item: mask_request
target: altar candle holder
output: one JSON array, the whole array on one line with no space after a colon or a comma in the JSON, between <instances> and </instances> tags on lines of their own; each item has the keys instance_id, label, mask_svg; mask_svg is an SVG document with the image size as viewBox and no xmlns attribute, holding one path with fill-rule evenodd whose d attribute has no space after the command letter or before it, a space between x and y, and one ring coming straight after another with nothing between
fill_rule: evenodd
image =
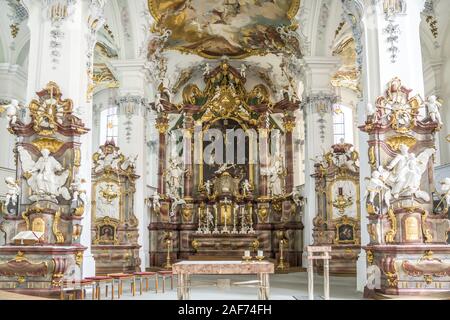
<instances>
[{"instance_id":1,"label":"altar candle holder","mask_svg":"<svg viewBox=\"0 0 450 320\"><path fill-rule=\"evenodd\" d=\"M170 253L171 251L172 240L170 235L168 235L165 241L166 241L167 249L167 253L166 262L163 266L164 269L170 269L172 268L171 257Z\"/></svg>"},{"instance_id":2,"label":"altar candle holder","mask_svg":"<svg viewBox=\"0 0 450 320\"><path fill-rule=\"evenodd\" d=\"M241 229L239 233L242 234L246 234L247 232L245 225L245 208L243 207L241 207Z\"/></svg>"},{"instance_id":3,"label":"altar candle holder","mask_svg":"<svg viewBox=\"0 0 450 320\"><path fill-rule=\"evenodd\" d=\"M252 210L253 209L252 206L249 206L249 226L248 233L251 234L255 234L255 232L253 228Z\"/></svg>"},{"instance_id":4,"label":"altar candle holder","mask_svg":"<svg viewBox=\"0 0 450 320\"><path fill-rule=\"evenodd\" d=\"M203 233L202 224L202 210L200 206L198 209L198 228L196 233L198 234L202 234Z\"/></svg>"},{"instance_id":5,"label":"altar candle holder","mask_svg":"<svg viewBox=\"0 0 450 320\"><path fill-rule=\"evenodd\" d=\"M239 206L235 205L237 206L234 206L233 211L233 229L231 233L234 234L238 234L237 227L236 229L237 219L237 211L239 210Z\"/></svg>"},{"instance_id":6,"label":"altar candle holder","mask_svg":"<svg viewBox=\"0 0 450 320\"><path fill-rule=\"evenodd\" d=\"M250 262L250 261L252 258L249 250L245 250L247 251L244 251L244 256L242 258L246 264L247 263Z\"/></svg>"},{"instance_id":7,"label":"altar candle holder","mask_svg":"<svg viewBox=\"0 0 450 320\"><path fill-rule=\"evenodd\" d=\"M288 268L287 265L284 260L284 246L286 245L287 241L286 239L281 239L279 243L280 249L280 255L279 262L277 266L277 270L285 271Z\"/></svg>"},{"instance_id":8,"label":"altar candle holder","mask_svg":"<svg viewBox=\"0 0 450 320\"><path fill-rule=\"evenodd\" d=\"M215 227L213 233L214 234L218 234L220 233L218 229L218 214L217 205L214 205L215 217Z\"/></svg>"},{"instance_id":9,"label":"altar candle holder","mask_svg":"<svg viewBox=\"0 0 450 320\"><path fill-rule=\"evenodd\" d=\"M264 260L265 256L264 258L264 254L263 250L258 250L258 252L256 258L259 262L260 261Z\"/></svg>"}]
</instances>

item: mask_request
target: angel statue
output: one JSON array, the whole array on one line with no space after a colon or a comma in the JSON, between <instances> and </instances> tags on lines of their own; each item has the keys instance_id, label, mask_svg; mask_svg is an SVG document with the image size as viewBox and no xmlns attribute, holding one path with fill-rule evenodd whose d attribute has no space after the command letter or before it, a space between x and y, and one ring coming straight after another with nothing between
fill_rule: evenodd
<instances>
[{"instance_id":1,"label":"angel statue","mask_svg":"<svg viewBox=\"0 0 450 320\"><path fill-rule=\"evenodd\" d=\"M250 194L252 189L252 187L248 179L245 179L242 183L242 188L244 196L246 196Z\"/></svg>"},{"instance_id":2,"label":"angel statue","mask_svg":"<svg viewBox=\"0 0 450 320\"><path fill-rule=\"evenodd\" d=\"M367 199L369 204L374 205L375 197L379 194L381 199L382 192L384 192L384 202L387 208L390 208L391 192L390 188L387 186L383 180L383 175L380 169L373 172L368 184L366 192L363 199Z\"/></svg>"},{"instance_id":3,"label":"angel statue","mask_svg":"<svg viewBox=\"0 0 450 320\"><path fill-rule=\"evenodd\" d=\"M51 155L49 149L41 149L41 156L35 163L31 156L23 147L19 146L18 151L24 174L31 189L32 193L29 200L34 201L46 200L49 201L57 201L57 197L61 196L66 200L70 200L71 198L69 191L65 186L69 175L69 171L64 169L60 163Z\"/></svg>"},{"instance_id":4,"label":"angel statue","mask_svg":"<svg viewBox=\"0 0 450 320\"><path fill-rule=\"evenodd\" d=\"M398 199L401 195L406 196L414 196L427 202L430 201L430 196L427 192L420 190L422 176L425 172L428 166L429 159L434 155L436 149L426 148L418 157L413 153L408 153L408 147L402 144L400 147L401 154L396 156L386 168L391 172L386 183L392 187L392 194L394 198Z\"/></svg>"},{"instance_id":5,"label":"angel statue","mask_svg":"<svg viewBox=\"0 0 450 320\"><path fill-rule=\"evenodd\" d=\"M17 114L21 107L20 106L18 101L14 99L12 99L10 104L6 106L6 115L8 119L8 127L12 126L13 125L17 123L18 118Z\"/></svg>"},{"instance_id":6,"label":"angel statue","mask_svg":"<svg viewBox=\"0 0 450 320\"><path fill-rule=\"evenodd\" d=\"M157 191L156 190L151 198L152 202L152 206L153 210L158 211L160 210L161 206L160 202L161 198Z\"/></svg>"},{"instance_id":7,"label":"angel statue","mask_svg":"<svg viewBox=\"0 0 450 320\"><path fill-rule=\"evenodd\" d=\"M441 127L443 124L439 108L443 105L440 103L435 95L433 95L429 97L425 103L426 108L427 106L429 116L432 122L436 123L437 122Z\"/></svg>"},{"instance_id":8,"label":"angel statue","mask_svg":"<svg viewBox=\"0 0 450 320\"><path fill-rule=\"evenodd\" d=\"M208 180L204 185L208 196L212 194L213 182L212 184L211 180Z\"/></svg>"},{"instance_id":9,"label":"angel statue","mask_svg":"<svg viewBox=\"0 0 450 320\"><path fill-rule=\"evenodd\" d=\"M222 165L221 165L218 170L215 171L216 176L217 175L220 175L231 169L235 167L235 165L234 164L230 164L226 163Z\"/></svg>"},{"instance_id":10,"label":"angel statue","mask_svg":"<svg viewBox=\"0 0 450 320\"><path fill-rule=\"evenodd\" d=\"M10 203L14 206L16 206L17 202L17 197L19 196L20 192L20 188L17 182L11 177L7 177L6 176L5 181L7 188L7 190L5 198L5 204L7 207Z\"/></svg>"}]
</instances>

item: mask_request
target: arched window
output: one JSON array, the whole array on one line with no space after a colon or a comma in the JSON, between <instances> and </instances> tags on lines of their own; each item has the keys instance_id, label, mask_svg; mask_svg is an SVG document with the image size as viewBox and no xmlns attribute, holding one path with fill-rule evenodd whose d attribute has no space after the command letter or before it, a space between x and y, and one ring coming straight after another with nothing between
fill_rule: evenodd
<instances>
[{"instance_id":1,"label":"arched window","mask_svg":"<svg viewBox=\"0 0 450 320\"><path fill-rule=\"evenodd\" d=\"M107 141L114 140L117 146L118 140L117 142L118 134L118 107L111 107L106 109L101 112L100 131L100 142L103 143Z\"/></svg>"},{"instance_id":2,"label":"arched window","mask_svg":"<svg viewBox=\"0 0 450 320\"><path fill-rule=\"evenodd\" d=\"M351 108L344 105L337 104L334 106L333 125L334 144L340 143L343 141L346 143L354 144L353 127L353 111Z\"/></svg>"}]
</instances>

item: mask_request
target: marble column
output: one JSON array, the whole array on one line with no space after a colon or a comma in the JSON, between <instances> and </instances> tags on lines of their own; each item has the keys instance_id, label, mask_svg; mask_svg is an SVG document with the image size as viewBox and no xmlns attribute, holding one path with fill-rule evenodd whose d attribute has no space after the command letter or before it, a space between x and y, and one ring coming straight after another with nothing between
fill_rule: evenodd
<instances>
[{"instance_id":1,"label":"marble column","mask_svg":"<svg viewBox=\"0 0 450 320\"><path fill-rule=\"evenodd\" d=\"M162 195L166 195L166 186L165 182L164 173L166 169L166 140L167 132L169 125L169 120L167 116L163 114L157 116L155 128L156 127L159 133L159 140L158 163L158 193Z\"/></svg>"},{"instance_id":2,"label":"marble column","mask_svg":"<svg viewBox=\"0 0 450 320\"><path fill-rule=\"evenodd\" d=\"M185 170L188 170L185 174L184 181L184 196L185 200L192 200L193 195L194 181L193 176L194 172L193 161L194 152L193 148L194 124L194 120L191 113L186 113L184 123L184 147L183 147Z\"/></svg>"},{"instance_id":3,"label":"marble column","mask_svg":"<svg viewBox=\"0 0 450 320\"><path fill-rule=\"evenodd\" d=\"M323 151L329 149L333 143L332 119L332 106L336 98L330 83L331 76L338 67L339 61L333 57L305 57L306 64L305 67L306 97L303 103L303 108L305 128L305 187L306 205L303 220L304 229L303 232L303 243L305 247L313 244L313 240L312 236L313 226L312 222L317 213L316 195L315 188L315 179L311 176L314 172L314 159L323 153ZM303 265L306 266L308 262L307 259L306 249L303 249Z\"/></svg>"},{"instance_id":4,"label":"marble column","mask_svg":"<svg viewBox=\"0 0 450 320\"><path fill-rule=\"evenodd\" d=\"M30 50L28 70L27 103L35 98L35 93L45 87L48 82L52 81L58 84L63 94L63 98L70 98L73 102L76 115L81 118L88 128L92 128L92 97L93 51L96 39L96 32L104 25L103 8L106 1L94 0L64 1L48 1L22 0L29 13L28 25L30 30ZM88 248L84 253L82 269L83 277L95 275L95 262L91 253L91 203L87 201L83 221L83 230L80 243ZM86 191L87 199L91 199L91 181L92 133L90 132L81 137L81 159L80 176L87 181L83 186ZM56 4L63 5L64 10L56 10Z\"/></svg>"},{"instance_id":5,"label":"marble column","mask_svg":"<svg viewBox=\"0 0 450 320\"><path fill-rule=\"evenodd\" d=\"M293 132L295 128L296 122L295 116L291 115L285 115L284 119L285 135L285 149L286 169L287 173L285 183L286 194L292 193L294 185L294 169L293 136Z\"/></svg>"},{"instance_id":6,"label":"marble column","mask_svg":"<svg viewBox=\"0 0 450 320\"><path fill-rule=\"evenodd\" d=\"M148 241L149 237L148 228L149 220L147 208L144 200L150 196L147 186L147 172L146 168L147 158L146 129L146 124L148 120L149 109L146 97L152 96L148 90L147 73L144 60L127 60L125 61L112 61L111 64L113 72L117 76L120 86L118 93L118 97L116 101L119 107L118 136L118 145L125 156L133 158L137 156L136 167L136 174L140 177L136 182L136 189L134 203L134 213L139 223L139 236L138 243L141 247L139 251L139 256L141 260L141 269L144 270L149 266L148 247Z\"/></svg>"},{"instance_id":7,"label":"marble column","mask_svg":"<svg viewBox=\"0 0 450 320\"><path fill-rule=\"evenodd\" d=\"M396 77L400 78L404 86L413 89L411 96L418 94L424 97L424 87L422 53L420 38L421 13L424 8L425 0L407 1L406 11L387 16L383 9L383 0L374 5L372 0L343 0L344 14L352 28L357 44L357 51L360 52L358 61L361 63L363 92L363 97L358 107L358 119L361 126L367 118L365 105L370 102L374 105L377 97L384 94L389 81ZM370 176L370 167L368 163L368 136L360 131L359 140L361 162L360 175L361 199L363 199L367 184L366 178ZM357 264L357 291L363 291L367 281L367 266L365 250L362 250ZM361 206L361 246L369 244L369 236L367 230L367 212L365 206ZM388 29L398 32L397 41L388 41L389 34Z\"/></svg>"}]
</instances>

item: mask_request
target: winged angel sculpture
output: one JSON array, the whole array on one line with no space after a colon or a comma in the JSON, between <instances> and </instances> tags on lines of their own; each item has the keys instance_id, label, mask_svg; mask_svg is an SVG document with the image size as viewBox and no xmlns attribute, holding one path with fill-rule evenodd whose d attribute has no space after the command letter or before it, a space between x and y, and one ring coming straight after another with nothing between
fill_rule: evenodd
<instances>
[{"instance_id":1,"label":"winged angel sculpture","mask_svg":"<svg viewBox=\"0 0 450 320\"><path fill-rule=\"evenodd\" d=\"M22 147L18 147L18 151L23 170L28 184L32 190L32 194L29 199L32 201L57 201L57 197L61 196L66 200L70 200L71 196L68 190L65 186L69 175L69 171L64 169L62 165L52 156L50 155L50 151L46 149L41 149L41 157L35 162L27 151Z\"/></svg>"},{"instance_id":2,"label":"winged angel sculpture","mask_svg":"<svg viewBox=\"0 0 450 320\"><path fill-rule=\"evenodd\" d=\"M392 198L397 200L401 197L409 197L418 199L427 202L431 200L430 195L425 191L421 190L421 182L423 174L426 172L429 161L435 152L435 150L430 148L426 149L417 156L413 153L409 153L409 148L402 144L400 147L400 152L385 168L381 166L373 173L369 183L366 195L369 204L374 205L376 195L383 193L384 201L387 207L390 207Z\"/></svg>"}]
</instances>

